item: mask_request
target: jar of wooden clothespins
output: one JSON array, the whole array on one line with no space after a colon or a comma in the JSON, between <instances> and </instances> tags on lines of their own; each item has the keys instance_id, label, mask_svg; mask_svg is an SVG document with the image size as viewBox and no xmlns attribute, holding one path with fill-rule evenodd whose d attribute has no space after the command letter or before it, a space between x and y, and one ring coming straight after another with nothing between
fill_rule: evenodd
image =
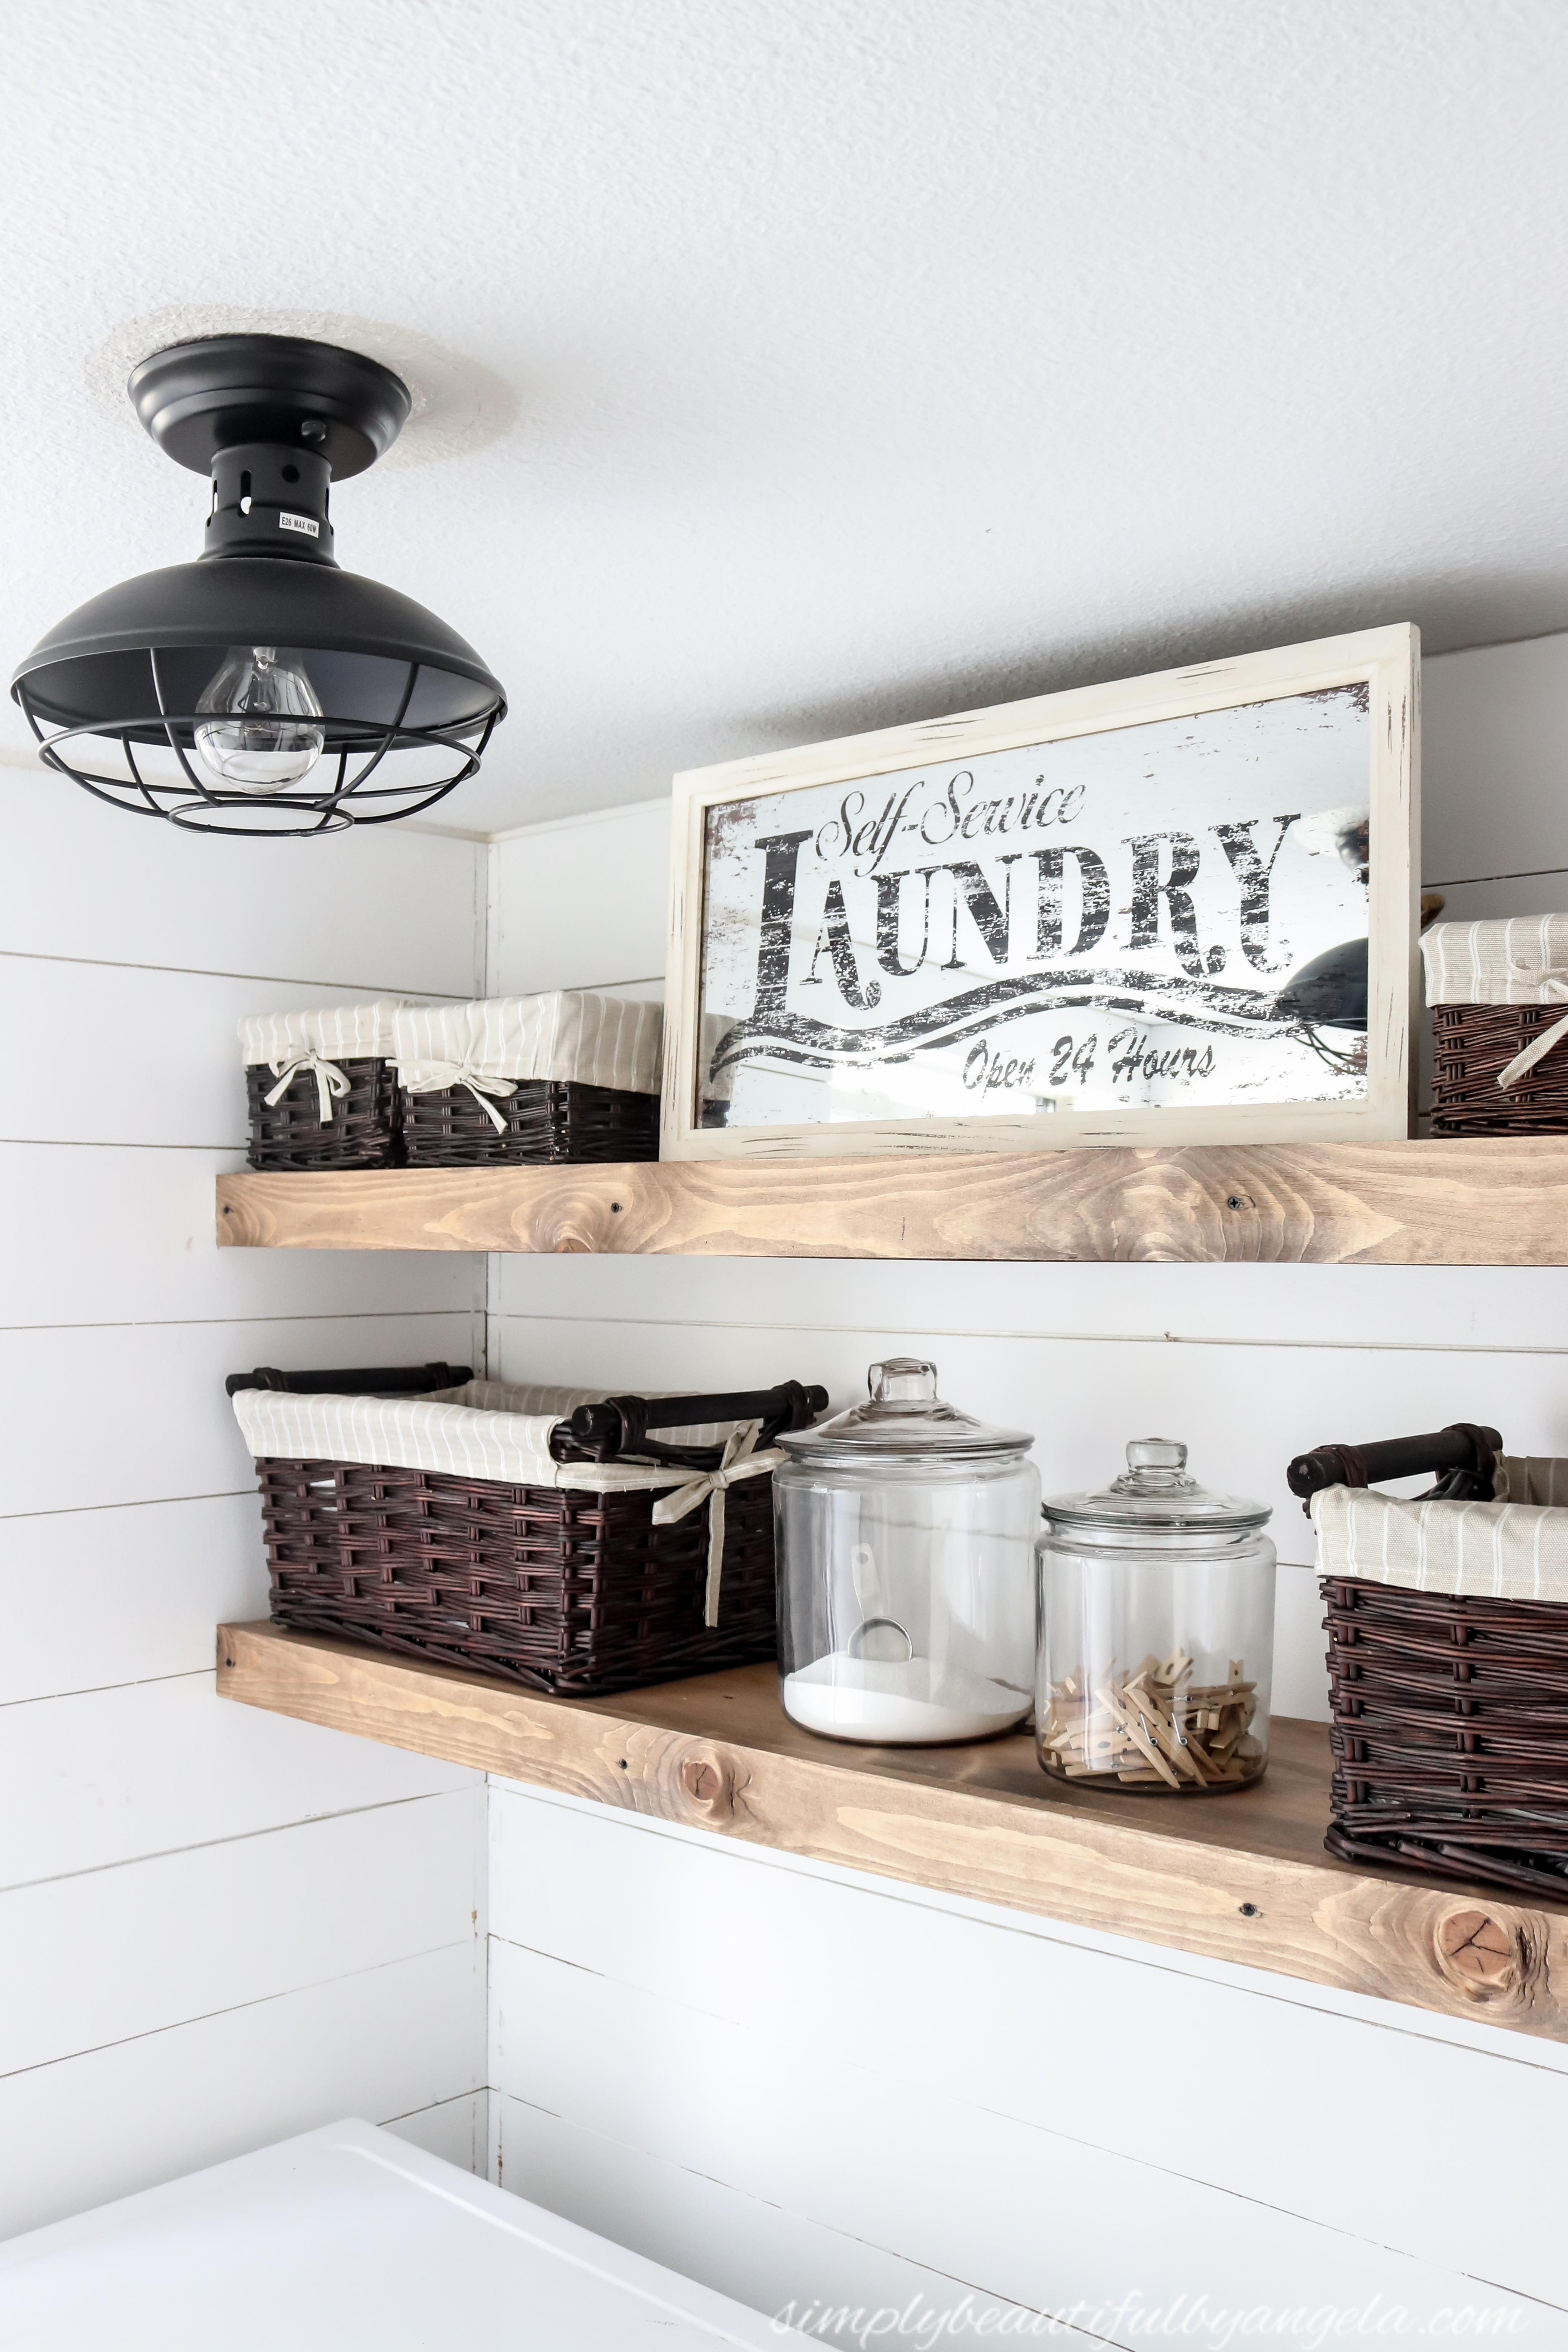
<instances>
[{"instance_id":1,"label":"jar of wooden clothespins","mask_svg":"<svg viewBox=\"0 0 1568 2352\"><path fill-rule=\"evenodd\" d=\"M1194 1795L1234 1790L1257 1779L1267 1767L1276 1554L1263 1529L1268 1507L1205 1490L1185 1473L1186 1448L1173 1441L1150 1439L1128 1445L1128 1470L1102 1491L1048 1498L1038 1555L1039 1582L1037 1739L1041 1766L1059 1779L1107 1788Z\"/></svg>"}]
</instances>

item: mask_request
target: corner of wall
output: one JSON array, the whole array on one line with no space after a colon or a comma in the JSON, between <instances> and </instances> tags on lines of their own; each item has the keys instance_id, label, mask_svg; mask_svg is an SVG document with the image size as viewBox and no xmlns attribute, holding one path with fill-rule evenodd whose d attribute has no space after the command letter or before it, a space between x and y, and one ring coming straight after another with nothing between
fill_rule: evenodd
<instances>
[{"instance_id":1,"label":"corner of wall","mask_svg":"<svg viewBox=\"0 0 1568 2352\"><path fill-rule=\"evenodd\" d=\"M490 996L565 988L600 989L626 996L661 997L665 961L669 801L664 798L524 828L493 840L478 851L483 864L476 964L482 973L480 993ZM500 1374L501 1257L491 1253L485 1261L483 1356L488 1377Z\"/></svg>"}]
</instances>

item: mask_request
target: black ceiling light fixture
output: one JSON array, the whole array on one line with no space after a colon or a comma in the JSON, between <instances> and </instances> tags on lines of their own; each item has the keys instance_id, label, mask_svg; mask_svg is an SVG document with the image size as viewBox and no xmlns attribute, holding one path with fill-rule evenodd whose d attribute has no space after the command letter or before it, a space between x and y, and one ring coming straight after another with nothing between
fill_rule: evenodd
<instances>
[{"instance_id":1,"label":"black ceiling light fixture","mask_svg":"<svg viewBox=\"0 0 1568 2352\"><path fill-rule=\"evenodd\" d=\"M363 471L389 448L411 411L409 390L386 366L354 352L297 338L244 333L188 341L154 353L134 369L127 389L143 426L175 462L213 478L205 549L199 561L143 574L95 597L49 632L16 672L11 691L32 726L47 764L111 803L199 830L244 835L310 835L417 814L472 775L506 707L504 690L465 641L431 613L392 589L338 569L329 513L329 485Z\"/></svg>"}]
</instances>

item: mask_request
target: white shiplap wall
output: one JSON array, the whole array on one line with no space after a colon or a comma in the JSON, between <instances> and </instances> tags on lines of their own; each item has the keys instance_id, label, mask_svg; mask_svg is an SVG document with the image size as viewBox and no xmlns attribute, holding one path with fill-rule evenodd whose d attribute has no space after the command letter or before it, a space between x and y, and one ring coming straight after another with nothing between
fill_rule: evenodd
<instances>
[{"instance_id":1,"label":"white shiplap wall","mask_svg":"<svg viewBox=\"0 0 1568 2352\"><path fill-rule=\"evenodd\" d=\"M482 1274L473 1259L216 1252L212 1179L243 1161L245 1109L235 1025L240 1013L387 992L468 995L479 982L487 851L458 838L393 832L290 845L200 841L102 809L63 781L0 771L0 2236L353 2110L467 2162L484 2146L483 1790L471 1775L216 1701L212 1629L219 1618L266 1613L266 1580L253 1473L223 1392L224 1373L253 1365L482 1360Z\"/></svg>"},{"instance_id":2,"label":"white shiplap wall","mask_svg":"<svg viewBox=\"0 0 1568 2352\"><path fill-rule=\"evenodd\" d=\"M768 2309L803 2301L952 2308L969 2290L1008 2309L1072 2305L1088 2334L1142 2341L1120 2297L1206 2294L1213 2304L1404 2303L1415 2313L1516 2295L1527 2341L1568 2342L1568 2267L1554 2208L1557 2139L1568 2120L1568 2052L808 1865L494 1783L490 1804L492 2161L507 2184ZM883 1265L575 1257L492 1260L490 1364L500 1377L666 1386L821 1378L840 1404L860 1392L866 1363L892 1344L934 1357L947 1393L978 1412L1034 1429L1047 1489L1108 1475L1126 1438L1153 1427L1187 1438L1200 1476L1271 1500L1281 1561L1275 1702L1284 1713L1326 1714L1310 1535L1281 1474L1303 1444L1470 1419L1494 1421L1516 1447L1568 1454L1568 1270ZM1438 658L1425 669L1426 871L1458 916L1568 906L1568 825L1561 786L1568 727L1568 636ZM668 814L661 803L516 835L500 845L490 984L504 991L596 984L655 993L662 971ZM1171 2119L1192 2093L1206 2120L1196 2133ZM1508 2151L1498 2173L1458 2153Z\"/></svg>"}]
</instances>

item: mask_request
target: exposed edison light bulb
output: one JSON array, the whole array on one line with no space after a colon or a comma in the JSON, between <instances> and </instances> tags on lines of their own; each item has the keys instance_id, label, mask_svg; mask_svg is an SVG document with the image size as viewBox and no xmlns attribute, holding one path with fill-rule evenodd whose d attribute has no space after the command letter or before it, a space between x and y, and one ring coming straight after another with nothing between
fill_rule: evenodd
<instances>
[{"instance_id":1,"label":"exposed edison light bulb","mask_svg":"<svg viewBox=\"0 0 1568 2352\"><path fill-rule=\"evenodd\" d=\"M321 707L301 666L280 659L275 646L233 647L197 702L196 747L205 765L221 782L263 798L303 780L316 763L324 744Z\"/></svg>"}]
</instances>

